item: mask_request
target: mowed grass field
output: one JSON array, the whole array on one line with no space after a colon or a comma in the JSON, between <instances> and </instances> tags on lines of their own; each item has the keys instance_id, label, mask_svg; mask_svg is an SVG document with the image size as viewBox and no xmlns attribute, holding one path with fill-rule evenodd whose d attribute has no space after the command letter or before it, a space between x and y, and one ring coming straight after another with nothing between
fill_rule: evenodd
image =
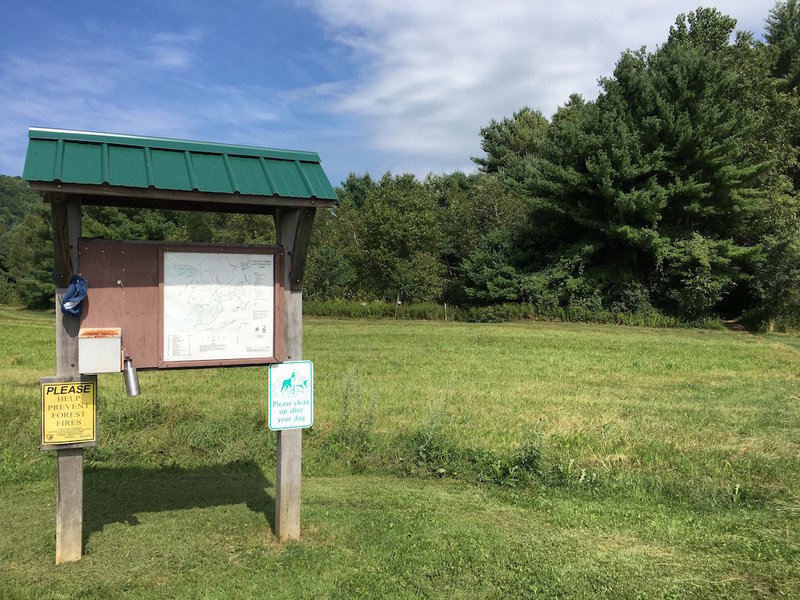
<instances>
[{"instance_id":1,"label":"mowed grass field","mask_svg":"<svg viewBox=\"0 0 800 600\"><path fill-rule=\"evenodd\" d=\"M266 428L266 370L259 368L140 373L141 397L125 397L121 376L100 376L99 447L86 450L84 535L85 557L78 563L54 566L56 456L38 451L39 377L55 374L54 318L51 314L0 308L0 598L140 597L144 598L577 597L637 598L800 597L800 345L797 338L716 331L650 329L551 323L473 324L435 322L304 320L304 357L315 361L315 426L304 433L302 540L279 546L273 536L275 435Z\"/></svg>"}]
</instances>

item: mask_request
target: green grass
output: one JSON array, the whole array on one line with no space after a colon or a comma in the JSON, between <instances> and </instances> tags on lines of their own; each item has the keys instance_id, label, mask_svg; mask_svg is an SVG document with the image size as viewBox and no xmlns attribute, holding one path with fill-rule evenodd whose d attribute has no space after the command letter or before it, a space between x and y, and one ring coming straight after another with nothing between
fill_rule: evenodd
<instances>
[{"instance_id":1,"label":"green grass","mask_svg":"<svg viewBox=\"0 0 800 600\"><path fill-rule=\"evenodd\" d=\"M140 373L142 397L126 398L120 376L100 376L99 446L86 451L84 557L79 563L54 566L55 464L53 453L38 452L38 378L53 373L55 355L53 315L0 308L0 597L153 597L157 598L296 597L320 598L385 597L796 597L800 596L800 344L792 336L756 336L723 331L654 329L555 323L473 324L433 322L351 321L305 318L303 355L315 364L315 426L304 434L302 540L280 547L273 538L275 437L265 427L266 373L260 368Z\"/></svg>"}]
</instances>

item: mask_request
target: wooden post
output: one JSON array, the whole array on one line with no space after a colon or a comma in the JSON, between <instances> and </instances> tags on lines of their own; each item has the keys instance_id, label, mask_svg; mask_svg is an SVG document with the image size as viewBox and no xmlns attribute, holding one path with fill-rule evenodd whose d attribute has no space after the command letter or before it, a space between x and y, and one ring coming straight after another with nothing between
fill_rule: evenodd
<instances>
[{"instance_id":1,"label":"wooden post","mask_svg":"<svg viewBox=\"0 0 800 600\"><path fill-rule=\"evenodd\" d=\"M81 234L81 207L80 198L76 196L52 195L50 199L51 207L54 255L54 275L56 286L56 328L57 376L79 377L78 350L79 319L63 314L60 309L60 300L66 290L71 274L79 272L78 239ZM57 449L57 470L56 564L80 560L82 551L83 485L83 449Z\"/></svg>"},{"instance_id":2,"label":"wooden post","mask_svg":"<svg viewBox=\"0 0 800 600\"><path fill-rule=\"evenodd\" d=\"M57 503L56 526L56 564L80 560L82 555L83 480L83 464L84 452L82 448L57 450Z\"/></svg>"},{"instance_id":3,"label":"wooden post","mask_svg":"<svg viewBox=\"0 0 800 600\"><path fill-rule=\"evenodd\" d=\"M315 209L281 209L277 210L275 217L277 243L285 249L284 288L284 303L285 317L284 322L285 356L287 361L302 360L302 285L306 259ZM300 531L302 429L277 431L277 453L275 513L275 531L279 542L299 539Z\"/></svg>"}]
</instances>

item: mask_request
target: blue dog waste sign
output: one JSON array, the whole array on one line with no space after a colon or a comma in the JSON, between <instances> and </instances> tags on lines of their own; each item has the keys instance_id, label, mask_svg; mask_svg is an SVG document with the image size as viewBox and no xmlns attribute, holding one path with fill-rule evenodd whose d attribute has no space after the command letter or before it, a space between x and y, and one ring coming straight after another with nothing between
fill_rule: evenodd
<instances>
[{"instance_id":1,"label":"blue dog waste sign","mask_svg":"<svg viewBox=\"0 0 800 600\"><path fill-rule=\"evenodd\" d=\"M274 364L270 365L269 372L268 397L269 409L269 429L274 430L282 430L312 427L313 421L313 366L311 361L296 361Z\"/></svg>"}]
</instances>

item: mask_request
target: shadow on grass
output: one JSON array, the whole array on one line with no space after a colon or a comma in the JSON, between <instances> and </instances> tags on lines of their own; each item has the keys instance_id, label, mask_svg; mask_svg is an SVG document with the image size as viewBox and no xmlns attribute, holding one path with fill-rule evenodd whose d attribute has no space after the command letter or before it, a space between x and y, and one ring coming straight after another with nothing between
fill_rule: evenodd
<instances>
[{"instance_id":1,"label":"shadow on grass","mask_svg":"<svg viewBox=\"0 0 800 600\"><path fill-rule=\"evenodd\" d=\"M84 482L84 506L83 539L84 548L92 533L100 531L108 524L119 522L135 525L139 523L136 514L195 508L204 508L224 505L245 503L250 510L264 516L274 533L274 495L267 493L267 488L274 488L274 484L265 477L260 467L254 461L236 461L230 463L189 468L173 467L152 468L144 467L100 467L87 465Z\"/></svg>"}]
</instances>

